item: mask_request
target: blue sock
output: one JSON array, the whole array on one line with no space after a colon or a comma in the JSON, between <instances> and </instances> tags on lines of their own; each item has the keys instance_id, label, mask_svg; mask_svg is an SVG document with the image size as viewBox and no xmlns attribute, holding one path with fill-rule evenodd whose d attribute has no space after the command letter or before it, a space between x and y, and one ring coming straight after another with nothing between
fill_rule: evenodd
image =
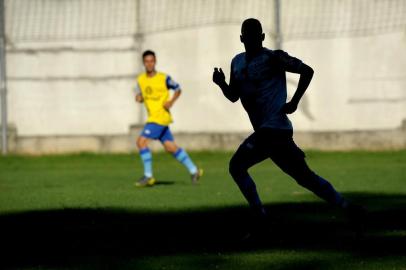
<instances>
[{"instance_id":1,"label":"blue sock","mask_svg":"<svg viewBox=\"0 0 406 270\"><path fill-rule=\"evenodd\" d=\"M180 148L172 155L187 168L190 174L194 174L197 172L197 168L191 159L186 152L181 148Z\"/></svg>"},{"instance_id":2,"label":"blue sock","mask_svg":"<svg viewBox=\"0 0 406 270\"><path fill-rule=\"evenodd\" d=\"M148 147L143 149L141 149L140 152L141 159L143 163L144 169L144 175L147 177L152 177L152 155Z\"/></svg>"}]
</instances>

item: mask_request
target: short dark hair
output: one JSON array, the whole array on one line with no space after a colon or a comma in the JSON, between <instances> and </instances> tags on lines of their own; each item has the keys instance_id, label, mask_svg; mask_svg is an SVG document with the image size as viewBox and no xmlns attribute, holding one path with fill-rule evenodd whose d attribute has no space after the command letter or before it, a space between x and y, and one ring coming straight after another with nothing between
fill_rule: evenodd
<instances>
[{"instance_id":1,"label":"short dark hair","mask_svg":"<svg viewBox=\"0 0 406 270\"><path fill-rule=\"evenodd\" d=\"M146 56L150 55L154 56L154 59L156 57L155 52L151 50L147 50L143 52L142 56L143 60Z\"/></svg>"},{"instance_id":2,"label":"short dark hair","mask_svg":"<svg viewBox=\"0 0 406 270\"><path fill-rule=\"evenodd\" d=\"M247 32L252 33L257 33L261 34L263 33L262 26L259 20L258 20L254 18L250 18L243 21L241 29L241 33Z\"/></svg>"}]
</instances>

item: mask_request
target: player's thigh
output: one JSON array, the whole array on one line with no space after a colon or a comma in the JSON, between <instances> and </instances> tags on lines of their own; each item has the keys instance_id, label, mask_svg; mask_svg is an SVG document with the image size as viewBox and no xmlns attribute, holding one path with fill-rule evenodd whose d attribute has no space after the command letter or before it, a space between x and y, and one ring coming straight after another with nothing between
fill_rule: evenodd
<instances>
[{"instance_id":1,"label":"player's thigh","mask_svg":"<svg viewBox=\"0 0 406 270\"><path fill-rule=\"evenodd\" d=\"M162 141L161 138L165 131L168 127L164 126L154 123L146 123L142 131L141 132L140 136L137 140L137 146L140 148L148 147L147 146L151 140L158 140L158 139Z\"/></svg>"},{"instance_id":2,"label":"player's thigh","mask_svg":"<svg viewBox=\"0 0 406 270\"><path fill-rule=\"evenodd\" d=\"M165 150L170 153L176 153L176 152L179 148L174 141L168 140L162 142L163 145Z\"/></svg>"},{"instance_id":3,"label":"player's thigh","mask_svg":"<svg viewBox=\"0 0 406 270\"><path fill-rule=\"evenodd\" d=\"M174 140L174 138L169 127L165 127L162 131L159 137L159 139L167 152L174 153L178 150L178 146L176 144Z\"/></svg>"},{"instance_id":4,"label":"player's thigh","mask_svg":"<svg viewBox=\"0 0 406 270\"><path fill-rule=\"evenodd\" d=\"M256 138L256 134L254 133L245 140L239 147L232 157L229 164L230 168L230 172L238 170L246 170L258 163L268 158L268 155L264 149L260 144Z\"/></svg>"},{"instance_id":5,"label":"player's thigh","mask_svg":"<svg viewBox=\"0 0 406 270\"><path fill-rule=\"evenodd\" d=\"M148 145L150 141L150 139L141 135L141 136L138 137L136 141L137 147L140 149L146 148Z\"/></svg>"},{"instance_id":6,"label":"player's thigh","mask_svg":"<svg viewBox=\"0 0 406 270\"><path fill-rule=\"evenodd\" d=\"M280 142L279 147L274 148L271 152L270 157L275 164L287 174L294 178L295 180L300 181L309 177L312 172L308 166L305 159L305 155L303 151L294 143L293 139L287 139L286 141Z\"/></svg>"}]
</instances>

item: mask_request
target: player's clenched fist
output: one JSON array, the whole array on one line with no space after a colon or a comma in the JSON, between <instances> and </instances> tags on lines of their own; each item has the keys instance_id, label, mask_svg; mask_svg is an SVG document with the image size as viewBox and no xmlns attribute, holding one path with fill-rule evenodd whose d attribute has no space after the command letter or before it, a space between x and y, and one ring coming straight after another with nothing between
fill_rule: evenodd
<instances>
[{"instance_id":1,"label":"player's clenched fist","mask_svg":"<svg viewBox=\"0 0 406 270\"><path fill-rule=\"evenodd\" d=\"M212 77L214 83L218 85L220 85L224 83L225 81L225 76L221 68L214 68L213 77L213 79Z\"/></svg>"},{"instance_id":2,"label":"player's clenched fist","mask_svg":"<svg viewBox=\"0 0 406 270\"><path fill-rule=\"evenodd\" d=\"M286 103L282 108L283 112L287 114L291 114L295 112L297 110L298 104L294 102L291 101L291 102Z\"/></svg>"}]
</instances>

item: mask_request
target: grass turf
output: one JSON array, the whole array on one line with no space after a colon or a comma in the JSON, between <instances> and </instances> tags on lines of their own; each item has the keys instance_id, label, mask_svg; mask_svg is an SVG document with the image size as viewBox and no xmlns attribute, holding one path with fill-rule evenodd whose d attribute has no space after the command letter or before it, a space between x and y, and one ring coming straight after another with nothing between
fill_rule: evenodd
<instances>
[{"instance_id":1,"label":"grass turf","mask_svg":"<svg viewBox=\"0 0 406 270\"><path fill-rule=\"evenodd\" d=\"M12 156L0 158L0 237L3 249L0 265L2 269L287 269L406 269L405 245L406 241L406 151L392 152L307 152L308 162L315 171L331 181L336 188L354 201L366 205L370 212L364 237L360 239L355 237L348 226L343 213L330 207L296 184L269 161L265 161L250 170L273 221L270 231L261 239L247 242L239 241L248 226L250 217L244 199L228 174L227 167L231 153L190 153L194 160L206 170L201 185L193 186L185 169L170 156L163 153L153 155L155 174L159 184L152 188L137 189L132 185L143 172L137 155L93 155L89 154L38 157Z\"/></svg>"}]
</instances>

